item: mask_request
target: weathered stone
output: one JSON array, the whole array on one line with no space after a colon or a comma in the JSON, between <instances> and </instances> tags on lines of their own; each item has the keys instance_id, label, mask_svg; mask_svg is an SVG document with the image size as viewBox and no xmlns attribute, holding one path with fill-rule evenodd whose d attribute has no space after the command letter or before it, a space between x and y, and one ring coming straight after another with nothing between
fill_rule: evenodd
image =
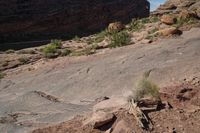
<instances>
[{"instance_id":1,"label":"weathered stone","mask_svg":"<svg viewBox=\"0 0 200 133\"><path fill-rule=\"evenodd\" d=\"M175 23L176 23L176 18L174 16L170 15L163 15L161 18L161 22L166 24L171 25Z\"/></svg>"},{"instance_id":2,"label":"weathered stone","mask_svg":"<svg viewBox=\"0 0 200 133\"><path fill-rule=\"evenodd\" d=\"M114 108L118 108L125 107L127 103L127 99L122 97L120 98L121 97L117 97L115 98L111 98L107 100L101 102L97 104L93 107L93 111L95 112L99 110L108 110Z\"/></svg>"},{"instance_id":3,"label":"weathered stone","mask_svg":"<svg viewBox=\"0 0 200 133\"><path fill-rule=\"evenodd\" d=\"M2 1L0 5L0 23L1 21L0 30L0 42L10 42L17 41L34 40L51 39L56 37L63 38L72 37L75 35L80 35L89 34L103 29L107 27L109 23L116 21L120 21L124 23L130 22L132 18L137 17L145 17L149 16L149 9L150 5L147 0L111 0L107 1L103 0L61 0L49 0L47 3L46 0L9 0L5 1Z\"/></svg>"},{"instance_id":4,"label":"weathered stone","mask_svg":"<svg viewBox=\"0 0 200 133\"><path fill-rule=\"evenodd\" d=\"M122 120L118 122L115 127L112 133L127 133L131 131L130 127L128 127L127 123L123 120Z\"/></svg>"},{"instance_id":5,"label":"weathered stone","mask_svg":"<svg viewBox=\"0 0 200 133\"><path fill-rule=\"evenodd\" d=\"M87 120L86 120L84 125L88 125L93 126L93 128L97 129L98 128L102 127L102 126L107 124L113 121L115 117L115 115L111 113L107 113L102 111L97 111L99 112L93 112L93 113L92 117Z\"/></svg>"},{"instance_id":6,"label":"weathered stone","mask_svg":"<svg viewBox=\"0 0 200 133\"><path fill-rule=\"evenodd\" d=\"M179 32L180 31L176 28L174 27L171 27L167 28L159 30L159 33L164 36L170 36L168 35L178 34Z\"/></svg>"},{"instance_id":7,"label":"weathered stone","mask_svg":"<svg viewBox=\"0 0 200 133\"><path fill-rule=\"evenodd\" d=\"M200 17L200 1L198 2L197 2L190 7L189 8L190 11L194 11L199 19Z\"/></svg>"},{"instance_id":8,"label":"weathered stone","mask_svg":"<svg viewBox=\"0 0 200 133\"><path fill-rule=\"evenodd\" d=\"M113 22L115 23L110 23L108 26L108 31L111 32L118 32L124 29L126 27L120 22Z\"/></svg>"}]
</instances>

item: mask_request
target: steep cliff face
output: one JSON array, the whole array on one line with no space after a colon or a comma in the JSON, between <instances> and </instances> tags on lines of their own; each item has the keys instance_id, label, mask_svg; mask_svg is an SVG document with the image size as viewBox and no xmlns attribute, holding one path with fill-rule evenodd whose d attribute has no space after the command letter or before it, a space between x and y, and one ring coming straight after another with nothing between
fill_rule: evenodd
<instances>
[{"instance_id":1,"label":"steep cliff face","mask_svg":"<svg viewBox=\"0 0 200 133\"><path fill-rule=\"evenodd\" d=\"M110 22L117 21L127 22L136 17L145 17L149 15L149 2L146 0L5 0L0 0L0 42L11 42L31 40L36 40L49 39L55 37L68 37L76 35L82 35L86 33L90 33L105 28Z\"/></svg>"}]
</instances>

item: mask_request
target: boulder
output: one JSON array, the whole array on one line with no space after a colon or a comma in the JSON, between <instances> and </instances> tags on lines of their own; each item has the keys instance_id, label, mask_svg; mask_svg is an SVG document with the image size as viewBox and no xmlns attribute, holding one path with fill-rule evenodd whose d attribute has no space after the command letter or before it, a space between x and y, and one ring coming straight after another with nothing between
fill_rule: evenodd
<instances>
[{"instance_id":1,"label":"boulder","mask_svg":"<svg viewBox=\"0 0 200 133\"><path fill-rule=\"evenodd\" d=\"M89 125L96 129L97 129L113 121L115 117L115 115L111 113L107 113L102 111L96 111L98 112L93 112L92 117L91 117L85 121L83 125Z\"/></svg>"},{"instance_id":2,"label":"boulder","mask_svg":"<svg viewBox=\"0 0 200 133\"><path fill-rule=\"evenodd\" d=\"M113 22L115 23L110 23L108 26L108 31L111 32L118 32L124 29L125 27L125 25L120 22Z\"/></svg>"},{"instance_id":3,"label":"boulder","mask_svg":"<svg viewBox=\"0 0 200 133\"><path fill-rule=\"evenodd\" d=\"M159 34L163 36L167 36L175 34L178 34L180 31L175 27L171 27L167 28L159 30Z\"/></svg>"},{"instance_id":4,"label":"boulder","mask_svg":"<svg viewBox=\"0 0 200 133\"><path fill-rule=\"evenodd\" d=\"M103 111L107 110L111 110L112 112L112 109L125 108L127 103L127 99L123 97L114 97L112 98L111 98L107 100L101 102L97 104L93 107L93 112L96 112L100 110L105 110Z\"/></svg>"},{"instance_id":5,"label":"boulder","mask_svg":"<svg viewBox=\"0 0 200 133\"><path fill-rule=\"evenodd\" d=\"M122 120L118 122L114 128L112 132L113 133L127 133L131 132L131 130L127 123L123 120Z\"/></svg>"},{"instance_id":6,"label":"boulder","mask_svg":"<svg viewBox=\"0 0 200 133\"><path fill-rule=\"evenodd\" d=\"M162 23L170 25L175 24L177 19L176 20L175 16L171 15L164 15L161 17L161 21Z\"/></svg>"}]
</instances>

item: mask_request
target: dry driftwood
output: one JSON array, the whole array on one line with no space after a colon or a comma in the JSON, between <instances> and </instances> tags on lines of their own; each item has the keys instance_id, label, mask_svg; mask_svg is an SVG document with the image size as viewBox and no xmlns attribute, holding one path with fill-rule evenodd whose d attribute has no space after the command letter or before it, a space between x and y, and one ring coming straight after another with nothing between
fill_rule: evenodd
<instances>
[{"instance_id":1,"label":"dry driftwood","mask_svg":"<svg viewBox=\"0 0 200 133\"><path fill-rule=\"evenodd\" d=\"M152 124L151 122L148 118L143 112L138 105L137 102L134 101L134 99L130 99L129 102L129 113L134 115L140 127L144 129L148 129L150 123L151 126Z\"/></svg>"}]
</instances>

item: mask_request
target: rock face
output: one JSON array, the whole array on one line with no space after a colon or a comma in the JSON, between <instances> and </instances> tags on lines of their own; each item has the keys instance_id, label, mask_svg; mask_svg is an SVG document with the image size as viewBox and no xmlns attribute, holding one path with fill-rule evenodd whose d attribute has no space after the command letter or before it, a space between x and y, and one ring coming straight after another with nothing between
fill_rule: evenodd
<instances>
[{"instance_id":1,"label":"rock face","mask_svg":"<svg viewBox=\"0 0 200 133\"><path fill-rule=\"evenodd\" d=\"M160 15L167 13L174 13L174 12L178 13L182 11L182 10L186 10L194 12L197 16L198 17L200 18L199 14L200 14L199 8L200 2L199 0L167 0L165 4L161 5L154 13L153 11L153 14Z\"/></svg>"},{"instance_id":2,"label":"rock face","mask_svg":"<svg viewBox=\"0 0 200 133\"><path fill-rule=\"evenodd\" d=\"M81 35L103 29L110 23L114 21L121 21L125 23L129 21L135 17L145 17L149 15L149 2L146 0L82 0L44 0L11 0L3 1L0 2L0 42L13 42L31 40L41 40L47 39L67 37L71 37L75 35Z\"/></svg>"}]
</instances>

